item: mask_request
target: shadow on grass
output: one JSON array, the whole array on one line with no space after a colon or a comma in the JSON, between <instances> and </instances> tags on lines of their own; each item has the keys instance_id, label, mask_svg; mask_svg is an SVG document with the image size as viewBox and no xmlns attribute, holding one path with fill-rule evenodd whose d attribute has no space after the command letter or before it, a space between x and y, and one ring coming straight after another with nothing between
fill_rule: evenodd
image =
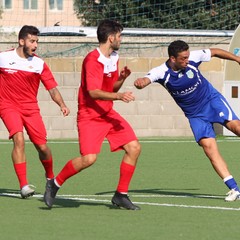
<instances>
[{"instance_id":1,"label":"shadow on grass","mask_svg":"<svg viewBox=\"0 0 240 240\"><path fill-rule=\"evenodd\" d=\"M0 192L0 197L16 198L21 198L20 193L20 190L12 189L2 189L1 187ZM19 193L19 196L16 195L18 195Z\"/></svg>"},{"instance_id":2,"label":"shadow on grass","mask_svg":"<svg viewBox=\"0 0 240 240\"><path fill-rule=\"evenodd\" d=\"M6 189L0 188L0 197L2 197L22 199L21 195L20 194L20 190L12 189ZM35 196L36 195L41 193L35 192ZM32 199L30 198L26 198L26 200L28 199Z\"/></svg>"},{"instance_id":3,"label":"shadow on grass","mask_svg":"<svg viewBox=\"0 0 240 240\"><path fill-rule=\"evenodd\" d=\"M111 205L106 203L98 202L89 202L76 199L77 200L65 198L60 198L56 197L56 198L52 207L53 208L48 208L47 206L41 207L39 208L42 210L51 210L57 208L55 209L64 208L79 208L81 206L105 206L109 208L113 205ZM38 200L43 202L43 199L40 199Z\"/></svg>"}]
</instances>

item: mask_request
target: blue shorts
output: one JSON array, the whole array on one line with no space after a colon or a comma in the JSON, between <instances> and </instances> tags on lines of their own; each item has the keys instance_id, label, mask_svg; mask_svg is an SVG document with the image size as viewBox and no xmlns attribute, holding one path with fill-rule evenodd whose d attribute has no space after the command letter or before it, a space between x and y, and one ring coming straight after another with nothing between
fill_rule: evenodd
<instances>
[{"instance_id":1,"label":"blue shorts","mask_svg":"<svg viewBox=\"0 0 240 240\"><path fill-rule=\"evenodd\" d=\"M194 135L196 142L198 142L203 138L215 138L215 134L213 126L213 123L218 123L224 126L227 121L235 120L239 120L239 119L233 111L232 109L226 100L222 95L219 95L219 96L212 99L205 106L203 110L194 117L188 118L189 120L190 126Z\"/></svg>"}]
</instances>

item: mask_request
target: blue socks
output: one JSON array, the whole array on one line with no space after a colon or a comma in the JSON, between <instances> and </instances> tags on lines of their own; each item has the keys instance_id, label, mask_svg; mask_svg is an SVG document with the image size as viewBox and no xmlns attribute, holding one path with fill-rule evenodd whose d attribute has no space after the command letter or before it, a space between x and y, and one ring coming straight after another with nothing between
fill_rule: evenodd
<instances>
[{"instance_id":1,"label":"blue socks","mask_svg":"<svg viewBox=\"0 0 240 240\"><path fill-rule=\"evenodd\" d=\"M239 188L235 180L232 175L229 176L223 179L224 182L230 190L233 189L234 189L240 192Z\"/></svg>"}]
</instances>

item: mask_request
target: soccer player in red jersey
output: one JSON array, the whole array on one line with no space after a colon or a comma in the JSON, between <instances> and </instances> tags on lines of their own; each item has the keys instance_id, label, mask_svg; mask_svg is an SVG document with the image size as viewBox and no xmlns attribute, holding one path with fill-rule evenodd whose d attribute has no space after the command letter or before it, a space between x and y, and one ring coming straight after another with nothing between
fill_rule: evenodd
<instances>
[{"instance_id":1,"label":"soccer player in red jersey","mask_svg":"<svg viewBox=\"0 0 240 240\"><path fill-rule=\"evenodd\" d=\"M0 116L9 132L9 136L13 141L12 159L15 171L19 181L20 187L20 193L22 198L26 198L34 194L34 189L28 184L26 164L26 156L24 148L25 144L23 130L24 127L29 137L39 154L39 158L45 170L45 175L48 180L54 177L51 149L47 146L46 131L40 112L37 99L37 95L40 81L49 93L53 101L58 104L64 116L69 115L69 109L67 108L61 95L57 88L57 84L49 68L44 61L35 54L38 44L38 39L39 31L36 27L24 25L21 29L18 36L18 48L0 53Z\"/></svg>"},{"instance_id":2,"label":"soccer player in red jersey","mask_svg":"<svg viewBox=\"0 0 240 240\"><path fill-rule=\"evenodd\" d=\"M111 151L125 150L125 152L120 167L120 176L118 185L115 193L112 199L113 204L125 209L138 210L140 208L132 203L127 194L129 185L134 172L141 148L136 136L130 125L113 109L113 101L119 100L127 103L135 99L132 92L118 92L125 80L131 72L126 66L119 72L118 65L119 57L116 51L119 49L121 41L121 33L123 29L122 25L114 21L108 20L103 20L99 25L97 31L97 35L100 46L88 54L83 61L81 76L81 84L79 89L78 104L79 108L77 121L79 137L80 157L69 160L65 166L55 178L47 182L44 198L46 205L50 208L52 207L56 194L61 185L70 177L94 164L100 151L103 140L106 137L110 144Z\"/></svg>"}]
</instances>

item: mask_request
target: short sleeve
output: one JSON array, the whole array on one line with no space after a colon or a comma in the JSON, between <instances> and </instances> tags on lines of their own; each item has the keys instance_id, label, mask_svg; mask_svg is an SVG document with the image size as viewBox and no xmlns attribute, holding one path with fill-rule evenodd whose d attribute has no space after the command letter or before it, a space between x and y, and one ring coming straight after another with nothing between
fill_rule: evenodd
<instances>
[{"instance_id":1,"label":"short sleeve","mask_svg":"<svg viewBox=\"0 0 240 240\"><path fill-rule=\"evenodd\" d=\"M45 62L44 61L43 70L41 74L41 80L44 86L47 90L49 90L56 87L58 85L51 71Z\"/></svg>"}]
</instances>

